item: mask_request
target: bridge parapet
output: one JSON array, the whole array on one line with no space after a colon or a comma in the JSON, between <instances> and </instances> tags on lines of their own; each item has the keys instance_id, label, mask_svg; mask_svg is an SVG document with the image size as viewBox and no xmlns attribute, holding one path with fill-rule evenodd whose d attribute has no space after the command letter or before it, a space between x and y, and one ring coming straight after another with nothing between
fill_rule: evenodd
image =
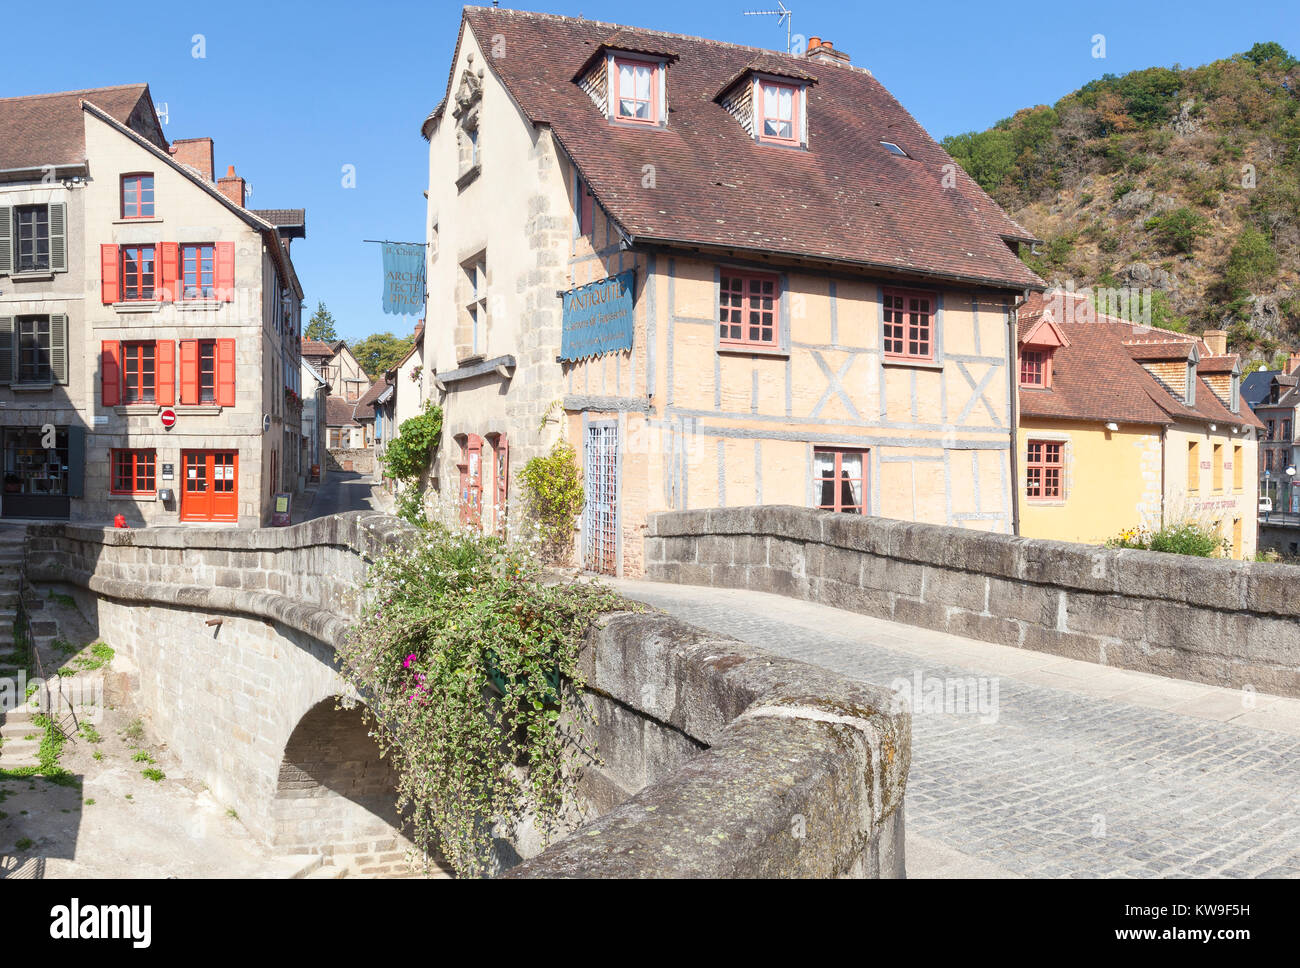
<instances>
[{"instance_id":1,"label":"bridge parapet","mask_svg":"<svg viewBox=\"0 0 1300 968\"><path fill-rule=\"evenodd\" d=\"M1021 538L939 526L781 506L766 506L662 513L651 517L646 542L647 576L653 579L772 592L975 639L1162 675L1292 697L1300 696L1300 571L1292 565L1221 560Z\"/></svg>"},{"instance_id":2,"label":"bridge parapet","mask_svg":"<svg viewBox=\"0 0 1300 968\"><path fill-rule=\"evenodd\" d=\"M318 850L367 874L396 869L401 858L400 822L383 807L381 792L391 781L378 761L357 765L365 729L342 718L331 700L350 691L338 672L334 648L360 615L360 588L370 561L415 532L394 517L355 512L283 529L99 529L59 523L30 529L27 571L34 580L67 584L128 668L133 701L147 712L154 730L265 843L293 853ZM590 633L583 654L602 765L590 769L582 782L579 827L544 850L524 833L513 848L511 876L819 876L898 877L904 875L903 806L910 756L910 716L883 690L677 623L659 614L607 615Z\"/></svg>"}]
</instances>

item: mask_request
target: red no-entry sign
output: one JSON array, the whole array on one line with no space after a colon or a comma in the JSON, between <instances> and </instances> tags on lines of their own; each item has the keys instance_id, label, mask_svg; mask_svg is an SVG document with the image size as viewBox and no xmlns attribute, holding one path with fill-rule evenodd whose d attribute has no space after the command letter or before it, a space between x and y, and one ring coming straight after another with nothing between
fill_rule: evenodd
<instances>
[{"instance_id":1,"label":"red no-entry sign","mask_svg":"<svg viewBox=\"0 0 1300 968\"><path fill-rule=\"evenodd\" d=\"M160 417L162 424L166 429L170 429L175 425L177 417L174 409L166 408L161 411Z\"/></svg>"}]
</instances>

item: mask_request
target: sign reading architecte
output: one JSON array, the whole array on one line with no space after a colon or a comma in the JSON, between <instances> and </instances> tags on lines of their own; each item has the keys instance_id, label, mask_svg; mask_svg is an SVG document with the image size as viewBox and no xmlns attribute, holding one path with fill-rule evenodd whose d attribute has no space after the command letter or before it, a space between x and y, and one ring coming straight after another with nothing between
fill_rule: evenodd
<instances>
[{"instance_id":1,"label":"sign reading architecte","mask_svg":"<svg viewBox=\"0 0 1300 968\"><path fill-rule=\"evenodd\" d=\"M635 270L630 270L570 291L563 294L563 320L561 360L572 362L632 348L634 335L634 302Z\"/></svg>"}]
</instances>

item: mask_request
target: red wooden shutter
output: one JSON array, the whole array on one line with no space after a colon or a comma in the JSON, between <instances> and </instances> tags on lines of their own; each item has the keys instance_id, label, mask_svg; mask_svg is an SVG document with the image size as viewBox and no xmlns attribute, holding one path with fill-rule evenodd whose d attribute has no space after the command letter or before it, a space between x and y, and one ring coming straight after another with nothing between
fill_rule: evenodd
<instances>
[{"instance_id":1,"label":"red wooden shutter","mask_svg":"<svg viewBox=\"0 0 1300 968\"><path fill-rule=\"evenodd\" d=\"M235 339L223 339L217 341L216 368L216 401L218 405L225 407L235 405Z\"/></svg>"},{"instance_id":2,"label":"red wooden shutter","mask_svg":"<svg viewBox=\"0 0 1300 968\"><path fill-rule=\"evenodd\" d=\"M214 244L214 283L219 299L229 302L234 301L235 274L234 242L219 242Z\"/></svg>"},{"instance_id":3,"label":"red wooden shutter","mask_svg":"<svg viewBox=\"0 0 1300 968\"><path fill-rule=\"evenodd\" d=\"M102 303L106 305L112 304L118 301L120 289L119 284L119 272L118 249L116 245L101 245L101 295Z\"/></svg>"},{"instance_id":4,"label":"red wooden shutter","mask_svg":"<svg viewBox=\"0 0 1300 968\"><path fill-rule=\"evenodd\" d=\"M160 265L161 285L160 300L164 302L180 299L180 290L178 286L178 244L174 242L162 242L160 246Z\"/></svg>"},{"instance_id":5,"label":"red wooden shutter","mask_svg":"<svg viewBox=\"0 0 1300 968\"><path fill-rule=\"evenodd\" d=\"M193 405L199 403L199 383L198 340L181 340L180 345L180 404L185 405Z\"/></svg>"},{"instance_id":6,"label":"red wooden shutter","mask_svg":"<svg viewBox=\"0 0 1300 968\"><path fill-rule=\"evenodd\" d=\"M175 402L175 342L171 340L161 340L156 342L156 385L155 389L156 401L160 406L172 406Z\"/></svg>"},{"instance_id":7,"label":"red wooden shutter","mask_svg":"<svg viewBox=\"0 0 1300 968\"><path fill-rule=\"evenodd\" d=\"M496 462L495 477L496 491L495 498L496 532L499 537L506 538L509 472L509 451L508 440L506 434L501 434L496 442L495 451Z\"/></svg>"},{"instance_id":8,"label":"red wooden shutter","mask_svg":"<svg viewBox=\"0 0 1300 968\"><path fill-rule=\"evenodd\" d=\"M101 387L102 405L106 407L119 405L121 397L120 343L116 341L103 341L101 347Z\"/></svg>"}]
</instances>

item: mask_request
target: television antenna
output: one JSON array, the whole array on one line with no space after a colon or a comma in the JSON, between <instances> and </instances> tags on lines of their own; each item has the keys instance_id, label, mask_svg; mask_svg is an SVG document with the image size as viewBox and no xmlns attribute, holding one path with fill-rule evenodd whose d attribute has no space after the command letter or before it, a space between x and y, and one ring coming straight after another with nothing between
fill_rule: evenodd
<instances>
[{"instance_id":1,"label":"television antenna","mask_svg":"<svg viewBox=\"0 0 1300 968\"><path fill-rule=\"evenodd\" d=\"M784 23L787 30L787 54L792 53L792 10L786 7L784 3L778 0L778 10L767 10L745 11L742 15L749 16L778 16L778 26Z\"/></svg>"}]
</instances>

